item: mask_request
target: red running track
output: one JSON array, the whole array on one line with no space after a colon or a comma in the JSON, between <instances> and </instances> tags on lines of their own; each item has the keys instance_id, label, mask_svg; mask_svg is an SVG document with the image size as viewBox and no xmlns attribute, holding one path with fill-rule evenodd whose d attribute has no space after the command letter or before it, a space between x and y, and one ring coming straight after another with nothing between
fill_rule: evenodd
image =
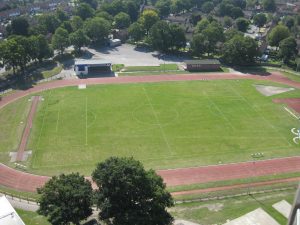
<instances>
[{"instance_id":1,"label":"red running track","mask_svg":"<svg viewBox=\"0 0 300 225\"><path fill-rule=\"evenodd\" d=\"M27 118L27 122L24 130L22 136L20 144L18 150L16 158L16 161L23 161L23 156L27 145L27 141L28 141L32 125L34 116L36 111L39 100L39 96L34 96L32 100L31 108Z\"/></svg>"},{"instance_id":2,"label":"red running track","mask_svg":"<svg viewBox=\"0 0 300 225\"><path fill-rule=\"evenodd\" d=\"M163 178L168 186L183 185L235 179L284 173L295 172L300 172L300 157L296 157L268 160L263 161L238 163L222 165L216 165L193 168L187 168L168 170L163 170L157 171ZM292 81L278 73L273 73L268 76L250 75L228 74L203 74L173 75L120 77L116 78L93 78L81 80L59 80L38 85L24 91L17 91L10 95L4 96L0 102L0 108L14 101L27 95L40 92L44 90L68 86L75 86L81 84L93 85L94 84L111 84L134 83L159 82L170 81L188 81L197 80L238 79L266 80L288 85L296 88L300 88L300 83ZM22 191L35 192L37 187L41 187L49 178L49 177L35 175L15 170L0 163L0 185Z\"/></svg>"}]
</instances>

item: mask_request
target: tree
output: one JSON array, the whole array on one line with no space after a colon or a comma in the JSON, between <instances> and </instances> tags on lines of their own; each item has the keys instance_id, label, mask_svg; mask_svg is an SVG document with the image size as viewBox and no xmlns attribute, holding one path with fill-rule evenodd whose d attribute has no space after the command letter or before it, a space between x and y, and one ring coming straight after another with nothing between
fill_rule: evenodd
<instances>
[{"instance_id":1,"label":"tree","mask_svg":"<svg viewBox=\"0 0 300 225\"><path fill-rule=\"evenodd\" d=\"M155 8L158 9L159 13L159 15L161 18L165 17L169 15L171 10L171 0L158 0L155 5Z\"/></svg>"},{"instance_id":2,"label":"tree","mask_svg":"<svg viewBox=\"0 0 300 225\"><path fill-rule=\"evenodd\" d=\"M278 47L280 42L281 41L286 38L290 36L290 34L289 30L286 26L282 25L278 25L272 29L268 36L268 41L271 46L275 46Z\"/></svg>"},{"instance_id":3,"label":"tree","mask_svg":"<svg viewBox=\"0 0 300 225\"><path fill-rule=\"evenodd\" d=\"M140 18L139 17L139 21L145 30L148 35L148 33L149 31L152 26L158 21L159 21L159 17L157 13L153 10L145 10L142 14Z\"/></svg>"},{"instance_id":4,"label":"tree","mask_svg":"<svg viewBox=\"0 0 300 225\"><path fill-rule=\"evenodd\" d=\"M87 35L91 40L93 42L102 44L108 36L110 32L111 27L109 22L108 21L104 19L99 17L95 17L95 18L87 20L85 24L85 31Z\"/></svg>"},{"instance_id":5,"label":"tree","mask_svg":"<svg viewBox=\"0 0 300 225\"><path fill-rule=\"evenodd\" d=\"M197 23L196 27L195 31L196 29L196 33L199 33L206 29L209 25L211 23L205 18L203 19Z\"/></svg>"},{"instance_id":6,"label":"tree","mask_svg":"<svg viewBox=\"0 0 300 225\"><path fill-rule=\"evenodd\" d=\"M97 9L98 5L98 1L96 0L79 0L80 3L84 3L90 5L93 9Z\"/></svg>"},{"instance_id":7,"label":"tree","mask_svg":"<svg viewBox=\"0 0 300 225\"><path fill-rule=\"evenodd\" d=\"M237 7L234 7L231 9L230 16L235 19L240 17L244 17L244 14L241 8Z\"/></svg>"},{"instance_id":8,"label":"tree","mask_svg":"<svg viewBox=\"0 0 300 225\"><path fill-rule=\"evenodd\" d=\"M193 35L193 38L191 44L191 49L193 54L197 56L202 56L206 51L207 53L206 46L207 46L206 39L203 34L199 33L201 34L197 34Z\"/></svg>"},{"instance_id":9,"label":"tree","mask_svg":"<svg viewBox=\"0 0 300 225\"><path fill-rule=\"evenodd\" d=\"M128 29L129 36L135 41L139 41L140 40L144 37L145 33L145 30L144 30L142 25L140 23L136 22L132 24L131 24L129 28Z\"/></svg>"},{"instance_id":10,"label":"tree","mask_svg":"<svg viewBox=\"0 0 300 225\"><path fill-rule=\"evenodd\" d=\"M172 3L171 7L171 11L176 14L177 14L185 10L188 10L192 8L193 4L191 0L173 0Z\"/></svg>"},{"instance_id":11,"label":"tree","mask_svg":"<svg viewBox=\"0 0 300 225\"><path fill-rule=\"evenodd\" d=\"M38 192L41 196L38 201L40 206L38 212L38 213L47 217L50 223L54 225L66 225L72 223L78 225L80 224L80 221L85 219L92 214L92 190L91 183L77 173L73 173L68 175L60 174L62 175L52 177L42 188L38 189Z\"/></svg>"},{"instance_id":12,"label":"tree","mask_svg":"<svg viewBox=\"0 0 300 225\"><path fill-rule=\"evenodd\" d=\"M186 39L184 30L178 25L176 24L170 24L169 26L171 37L172 35L171 44L171 50L179 50L180 48L184 48L186 45Z\"/></svg>"},{"instance_id":13,"label":"tree","mask_svg":"<svg viewBox=\"0 0 300 225\"><path fill-rule=\"evenodd\" d=\"M235 36L237 35L244 36L244 34L236 29L232 28L225 31L227 32L224 33L225 37L226 42L227 41L231 39Z\"/></svg>"},{"instance_id":14,"label":"tree","mask_svg":"<svg viewBox=\"0 0 300 225\"><path fill-rule=\"evenodd\" d=\"M88 4L84 3L81 3L77 8L75 14L80 17L84 20L87 20L85 19L89 18L93 17L94 13L94 9Z\"/></svg>"},{"instance_id":15,"label":"tree","mask_svg":"<svg viewBox=\"0 0 300 225\"><path fill-rule=\"evenodd\" d=\"M189 21L190 19L190 24L191 22L194 26L198 24L197 23L201 21L202 17L200 13L193 13L190 18Z\"/></svg>"},{"instance_id":16,"label":"tree","mask_svg":"<svg viewBox=\"0 0 300 225\"><path fill-rule=\"evenodd\" d=\"M67 14L61 9L60 8L56 10L56 17L60 22L61 23L62 23L68 20L69 19Z\"/></svg>"},{"instance_id":17,"label":"tree","mask_svg":"<svg viewBox=\"0 0 300 225\"><path fill-rule=\"evenodd\" d=\"M130 0L126 2L126 11L127 13L130 17L131 21L136 21L138 19L139 11L140 7L139 9L139 4L136 2L132 0Z\"/></svg>"},{"instance_id":18,"label":"tree","mask_svg":"<svg viewBox=\"0 0 300 225\"><path fill-rule=\"evenodd\" d=\"M171 46L171 39L173 38L171 35L168 23L164 21L158 21L157 23L152 26L150 30L149 35L150 42L153 48L160 51L165 52L167 52Z\"/></svg>"},{"instance_id":19,"label":"tree","mask_svg":"<svg viewBox=\"0 0 300 225\"><path fill-rule=\"evenodd\" d=\"M70 21L72 28L73 31L77 31L79 29L83 28L83 19L82 21L81 17L77 16L73 16Z\"/></svg>"},{"instance_id":20,"label":"tree","mask_svg":"<svg viewBox=\"0 0 300 225\"><path fill-rule=\"evenodd\" d=\"M286 25L290 30L293 26L294 28L295 22L295 18L291 16L285 16L283 20L285 26Z\"/></svg>"},{"instance_id":21,"label":"tree","mask_svg":"<svg viewBox=\"0 0 300 225\"><path fill-rule=\"evenodd\" d=\"M40 63L45 59L47 59L53 56L53 51L50 47L47 40L46 40L45 36L41 35L37 35L39 36L32 36L30 37L33 44L32 53L31 52L32 56L31 55L32 60L37 59Z\"/></svg>"},{"instance_id":22,"label":"tree","mask_svg":"<svg viewBox=\"0 0 300 225\"><path fill-rule=\"evenodd\" d=\"M11 25L11 34L17 35L21 35L26 36L28 35L29 28L29 24L26 18L24 17L17 17L17 18L12 20Z\"/></svg>"},{"instance_id":23,"label":"tree","mask_svg":"<svg viewBox=\"0 0 300 225\"><path fill-rule=\"evenodd\" d=\"M76 52L80 52L82 47L85 46L86 46L90 43L90 39L89 38L85 33L83 29L80 29L76 31L72 33L71 33L69 38L70 40L70 44L74 46Z\"/></svg>"},{"instance_id":24,"label":"tree","mask_svg":"<svg viewBox=\"0 0 300 225\"><path fill-rule=\"evenodd\" d=\"M131 22L130 20L130 16L127 14L123 12L121 12L117 14L114 18L115 26L116 28L121 29L127 28L129 27Z\"/></svg>"},{"instance_id":25,"label":"tree","mask_svg":"<svg viewBox=\"0 0 300 225\"><path fill-rule=\"evenodd\" d=\"M214 9L214 4L212 2L208 1L209 2L206 2L202 5L201 10L203 12L208 14L209 13Z\"/></svg>"},{"instance_id":26,"label":"tree","mask_svg":"<svg viewBox=\"0 0 300 225\"><path fill-rule=\"evenodd\" d=\"M259 28L264 26L266 24L267 20L267 18L265 14L263 13L259 13L257 14L253 17L253 21L255 25L259 27Z\"/></svg>"},{"instance_id":27,"label":"tree","mask_svg":"<svg viewBox=\"0 0 300 225\"><path fill-rule=\"evenodd\" d=\"M253 63L255 61L255 57L258 56L258 47L257 42L253 39L249 37L245 37L240 35L237 35L225 42L223 49L223 58L224 62L233 65L245 65Z\"/></svg>"},{"instance_id":28,"label":"tree","mask_svg":"<svg viewBox=\"0 0 300 225\"><path fill-rule=\"evenodd\" d=\"M227 27L228 28L232 26L232 22L233 23L231 18L227 16L225 16L223 20L224 27Z\"/></svg>"},{"instance_id":29,"label":"tree","mask_svg":"<svg viewBox=\"0 0 300 225\"><path fill-rule=\"evenodd\" d=\"M246 3L246 8L251 9L253 9L257 3L257 0L247 0Z\"/></svg>"},{"instance_id":30,"label":"tree","mask_svg":"<svg viewBox=\"0 0 300 225\"><path fill-rule=\"evenodd\" d=\"M125 9L126 5L125 5L122 0L114 0L110 3L107 2L102 4L101 7L102 10L107 12L111 15L114 16L118 14L120 12L126 12L126 7Z\"/></svg>"},{"instance_id":31,"label":"tree","mask_svg":"<svg viewBox=\"0 0 300 225\"><path fill-rule=\"evenodd\" d=\"M290 59L294 58L296 56L297 52L297 43L294 37L289 37L283 40L279 43L279 49L278 56L283 59L284 64L285 63L288 63Z\"/></svg>"},{"instance_id":32,"label":"tree","mask_svg":"<svg viewBox=\"0 0 300 225\"><path fill-rule=\"evenodd\" d=\"M96 17L100 17L112 23L114 21L114 17L107 12L105 11L101 11L96 13Z\"/></svg>"},{"instance_id":33,"label":"tree","mask_svg":"<svg viewBox=\"0 0 300 225\"><path fill-rule=\"evenodd\" d=\"M216 52L217 48L217 44L218 42L222 42L224 39L224 33L222 25L220 23L213 21L213 22L209 24L207 28L203 30L202 34L206 37L206 53L208 54Z\"/></svg>"},{"instance_id":34,"label":"tree","mask_svg":"<svg viewBox=\"0 0 300 225\"><path fill-rule=\"evenodd\" d=\"M236 19L235 23L238 30L242 32L246 32L250 24L249 20L245 19L247 18L239 17L241 18Z\"/></svg>"},{"instance_id":35,"label":"tree","mask_svg":"<svg viewBox=\"0 0 300 225\"><path fill-rule=\"evenodd\" d=\"M69 46L69 36L68 31L62 28L58 28L55 32L55 33L52 38L52 45L53 49L61 51L60 52L60 54L63 54L64 50Z\"/></svg>"},{"instance_id":36,"label":"tree","mask_svg":"<svg viewBox=\"0 0 300 225\"><path fill-rule=\"evenodd\" d=\"M166 189L166 187L161 177L156 174L154 170L150 170L146 171L141 163L131 158L122 158L112 157L98 164L92 175L93 180L99 188L96 192L96 204L100 211L99 215L100 219L110 224L117 225L147 225L151 224L162 225L171 225L173 220L172 216L167 212L166 208L173 206L173 201L171 196Z\"/></svg>"},{"instance_id":37,"label":"tree","mask_svg":"<svg viewBox=\"0 0 300 225\"><path fill-rule=\"evenodd\" d=\"M17 68L20 67L23 75L26 67L26 65L30 60L30 52L31 54L30 47L32 46L29 41L28 38L21 36L16 36L11 38L10 38L6 41L1 43L0 48L1 46L0 57L3 65L4 65L8 68L12 67L13 71L13 74L16 74Z\"/></svg>"},{"instance_id":38,"label":"tree","mask_svg":"<svg viewBox=\"0 0 300 225\"><path fill-rule=\"evenodd\" d=\"M264 9L264 10L268 11L273 12L276 10L276 5L275 0L264 0L262 1L262 5Z\"/></svg>"},{"instance_id":39,"label":"tree","mask_svg":"<svg viewBox=\"0 0 300 225\"><path fill-rule=\"evenodd\" d=\"M51 14L43 14L39 16L38 17L38 22L40 31L45 35L49 33L53 34L58 27L60 26L60 22L56 17Z\"/></svg>"}]
</instances>

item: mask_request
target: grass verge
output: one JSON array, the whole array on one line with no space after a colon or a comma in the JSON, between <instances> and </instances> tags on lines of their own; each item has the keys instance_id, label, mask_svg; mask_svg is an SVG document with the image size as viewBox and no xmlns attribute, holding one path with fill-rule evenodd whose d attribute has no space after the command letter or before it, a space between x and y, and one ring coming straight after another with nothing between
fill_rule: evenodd
<instances>
[{"instance_id":1,"label":"grass verge","mask_svg":"<svg viewBox=\"0 0 300 225\"><path fill-rule=\"evenodd\" d=\"M232 220L237 218L258 208L261 208L275 219L278 223L283 225L287 223L287 219L284 217L272 207L273 204L278 202L282 200L285 200L292 204L295 193L294 189L289 190L279 191L274 192L249 195L231 198L223 199L219 199L211 201L199 202L200 201L176 204L175 207L170 209L171 214L177 219L183 219L195 222L201 224L224 224L228 220Z\"/></svg>"},{"instance_id":2,"label":"grass verge","mask_svg":"<svg viewBox=\"0 0 300 225\"><path fill-rule=\"evenodd\" d=\"M146 71L159 71L176 70L174 71L178 70L178 65L176 64L161 64L158 66L129 66L124 68L123 71L125 72L129 72Z\"/></svg>"},{"instance_id":3,"label":"grass verge","mask_svg":"<svg viewBox=\"0 0 300 225\"><path fill-rule=\"evenodd\" d=\"M16 209L17 212L22 219L25 224L30 225L49 225L51 224L47 221L46 217L40 215L36 212L27 211L19 209Z\"/></svg>"},{"instance_id":4,"label":"grass verge","mask_svg":"<svg viewBox=\"0 0 300 225\"><path fill-rule=\"evenodd\" d=\"M8 195L19 198L26 200L32 201L36 201L39 197L39 194L30 192L23 192L19 191L9 188L5 187L0 185L0 193L2 193L6 195Z\"/></svg>"}]
</instances>

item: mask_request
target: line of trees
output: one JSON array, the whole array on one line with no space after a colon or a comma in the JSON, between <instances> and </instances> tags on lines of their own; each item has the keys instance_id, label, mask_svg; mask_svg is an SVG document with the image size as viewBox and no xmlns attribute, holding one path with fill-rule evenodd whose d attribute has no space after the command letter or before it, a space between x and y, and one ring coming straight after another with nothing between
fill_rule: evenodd
<instances>
[{"instance_id":1,"label":"line of trees","mask_svg":"<svg viewBox=\"0 0 300 225\"><path fill-rule=\"evenodd\" d=\"M142 164L132 158L123 158L111 157L96 166L96 168L92 174L92 179L98 188L93 191L91 183L82 176L77 173L73 173L68 175L61 175L52 177L42 188L37 190L40 195L39 202L40 207L38 213L47 217L48 221L54 225L64 225L72 223L78 225L92 214L92 207L94 203L99 210L99 219L110 225L147 225L151 224L162 225L171 225L174 219L166 209L173 206L174 202L161 177L156 174L154 170L145 170Z\"/></svg>"}]
</instances>

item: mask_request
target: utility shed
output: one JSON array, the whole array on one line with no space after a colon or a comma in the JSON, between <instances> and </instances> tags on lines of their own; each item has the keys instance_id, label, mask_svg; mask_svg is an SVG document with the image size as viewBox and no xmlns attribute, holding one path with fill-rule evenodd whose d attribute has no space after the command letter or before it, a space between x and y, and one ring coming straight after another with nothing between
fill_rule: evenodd
<instances>
[{"instance_id":1,"label":"utility shed","mask_svg":"<svg viewBox=\"0 0 300 225\"><path fill-rule=\"evenodd\" d=\"M189 71L215 71L220 70L221 65L219 61L220 60L212 59L205 59L201 60L187 60L183 63L185 63L185 69Z\"/></svg>"},{"instance_id":2,"label":"utility shed","mask_svg":"<svg viewBox=\"0 0 300 225\"><path fill-rule=\"evenodd\" d=\"M90 60L77 60L75 61L74 70L77 76L78 75L85 75L98 73L111 72L112 68L111 69L112 63L106 60L100 59L92 59Z\"/></svg>"}]
</instances>

